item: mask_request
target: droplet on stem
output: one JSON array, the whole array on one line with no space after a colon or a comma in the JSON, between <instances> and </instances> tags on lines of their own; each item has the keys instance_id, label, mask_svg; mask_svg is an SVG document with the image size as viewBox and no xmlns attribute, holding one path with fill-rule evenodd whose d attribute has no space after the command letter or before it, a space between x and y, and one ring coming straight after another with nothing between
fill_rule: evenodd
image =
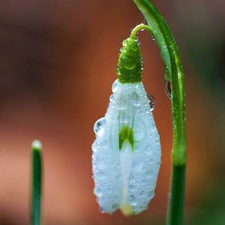
<instances>
[{"instance_id":1,"label":"droplet on stem","mask_svg":"<svg viewBox=\"0 0 225 225\"><path fill-rule=\"evenodd\" d=\"M172 83L170 81L166 80L165 82L164 80L164 89L168 97L171 99L172 91Z\"/></svg>"},{"instance_id":2,"label":"droplet on stem","mask_svg":"<svg viewBox=\"0 0 225 225\"><path fill-rule=\"evenodd\" d=\"M154 97L150 94L147 93L148 100L149 100L150 109L152 112L155 108L155 102L156 104Z\"/></svg>"}]
</instances>

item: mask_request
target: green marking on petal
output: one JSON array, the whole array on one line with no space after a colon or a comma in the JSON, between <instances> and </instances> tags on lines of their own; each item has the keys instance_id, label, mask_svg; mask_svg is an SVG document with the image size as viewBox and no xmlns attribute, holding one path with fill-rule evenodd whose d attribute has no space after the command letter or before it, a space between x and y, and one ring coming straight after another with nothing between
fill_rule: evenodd
<instances>
[{"instance_id":1,"label":"green marking on petal","mask_svg":"<svg viewBox=\"0 0 225 225\"><path fill-rule=\"evenodd\" d=\"M123 145L127 140L129 144L130 142L130 144L132 148L133 151L134 143L134 134L133 129L127 126L123 126L119 133L119 150L122 150Z\"/></svg>"}]
</instances>

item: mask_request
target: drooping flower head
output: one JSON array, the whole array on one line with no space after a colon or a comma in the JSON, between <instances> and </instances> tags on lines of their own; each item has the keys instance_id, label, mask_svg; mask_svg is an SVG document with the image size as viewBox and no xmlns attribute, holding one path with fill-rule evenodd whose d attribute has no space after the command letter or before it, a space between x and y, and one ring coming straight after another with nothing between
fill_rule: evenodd
<instances>
[{"instance_id":1,"label":"drooping flower head","mask_svg":"<svg viewBox=\"0 0 225 225\"><path fill-rule=\"evenodd\" d=\"M102 211L111 214L119 208L124 215L138 214L147 208L150 201L154 196L154 192L160 164L161 153L159 137L149 103L146 92L141 81L142 75L142 60L138 40L131 37L123 41L123 47L121 48L117 70L118 79L113 83L112 88L113 93L110 97L110 102L105 116L97 121L94 126L94 130L96 138L92 146L93 154L92 156L93 170L95 185L94 192L97 197L98 202Z\"/></svg>"}]
</instances>

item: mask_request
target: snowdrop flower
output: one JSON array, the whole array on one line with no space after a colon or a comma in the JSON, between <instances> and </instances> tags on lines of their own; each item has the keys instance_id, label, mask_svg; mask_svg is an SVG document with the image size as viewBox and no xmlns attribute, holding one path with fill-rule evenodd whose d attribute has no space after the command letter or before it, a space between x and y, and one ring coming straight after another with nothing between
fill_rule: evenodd
<instances>
[{"instance_id":1,"label":"snowdrop flower","mask_svg":"<svg viewBox=\"0 0 225 225\"><path fill-rule=\"evenodd\" d=\"M111 214L119 208L124 215L138 214L147 208L150 201L154 196L154 192L160 164L161 153L159 137L151 111L146 92L141 81L142 73L142 58L140 52L138 41L133 38L127 38L123 43L120 53L117 69L118 79L113 83L112 88L113 93L110 97L110 102L105 116L97 121L94 126L94 131L96 135L96 139L92 146L93 154L92 156L93 170L95 185L94 192L96 196L102 212L106 212Z\"/></svg>"}]
</instances>

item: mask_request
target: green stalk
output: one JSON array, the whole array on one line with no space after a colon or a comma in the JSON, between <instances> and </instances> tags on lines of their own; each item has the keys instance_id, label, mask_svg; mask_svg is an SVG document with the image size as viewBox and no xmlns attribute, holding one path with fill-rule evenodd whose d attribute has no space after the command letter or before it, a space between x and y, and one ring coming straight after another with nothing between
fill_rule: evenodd
<instances>
[{"instance_id":1,"label":"green stalk","mask_svg":"<svg viewBox=\"0 0 225 225\"><path fill-rule=\"evenodd\" d=\"M173 168L172 172L171 191L169 207L167 219L167 225L181 225L183 220L184 194L185 181L186 153L186 139L185 116L185 105L184 98L185 94L184 79L184 73L177 46L173 36L168 26L163 18L154 6L147 0L133 0L134 2L142 13L147 21L148 25L147 31L149 31L154 38L159 48L165 67L165 75L164 80L172 83L172 94L171 98L172 104L173 130L172 164Z\"/></svg>"},{"instance_id":2,"label":"green stalk","mask_svg":"<svg viewBox=\"0 0 225 225\"><path fill-rule=\"evenodd\" d=\"M32 194L31 205L31 225L41 225L41 205L42 185L42 160L41 151L42 147L40 142L38 141L34 141L32 144L31 151L32 149L32 182L31 187L32 191L31 196Z\"/></svg>"}]
</instances>

